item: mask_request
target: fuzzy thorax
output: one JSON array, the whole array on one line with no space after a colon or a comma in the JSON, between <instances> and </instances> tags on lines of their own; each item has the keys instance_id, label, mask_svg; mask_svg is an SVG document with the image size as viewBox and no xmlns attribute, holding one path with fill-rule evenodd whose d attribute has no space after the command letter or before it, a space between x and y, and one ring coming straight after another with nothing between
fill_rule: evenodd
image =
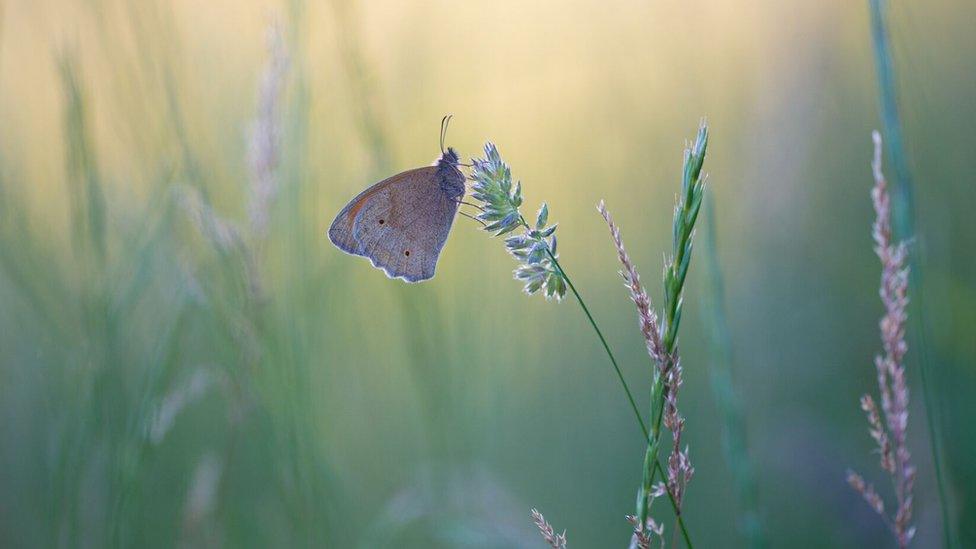
<instances>
[{"instance_id":1,"label":"fuzzy thorax","mask_svg":"<svg viewBox=\"0 0 976 549\"><path fill-rule=\"evenodd\" d=\"M459 157L455 150L449 147L438 159L436 163L438 180L441 187L448 196L453 199L460 199L465 193L465 178L459 167Z\"/></svg>"}]
</instances>

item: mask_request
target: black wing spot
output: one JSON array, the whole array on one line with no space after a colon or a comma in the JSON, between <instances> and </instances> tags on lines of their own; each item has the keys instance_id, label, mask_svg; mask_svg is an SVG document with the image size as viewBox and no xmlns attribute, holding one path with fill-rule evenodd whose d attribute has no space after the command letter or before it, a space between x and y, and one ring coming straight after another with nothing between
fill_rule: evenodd
<instances>
[{"instance_id":1,"label":"black wing spot","mask_svg":"<svg viewBox=\"0 0 976 549\"><path fill-rule=\"evenodd\" d=\"M383 225L385 222L385 220L383 219L379 219L378 223L381 225Z\"/></svg>"},{"instance_id":2,"label":"black wing spot","mask_svg":"<svg viewBox=\"0 0 976 549\"><path fill-rule=\"evenodd\" d=\"M411 251L407 250L404 252L405 256L409 256Z\"/></svg>"}]
</instances>

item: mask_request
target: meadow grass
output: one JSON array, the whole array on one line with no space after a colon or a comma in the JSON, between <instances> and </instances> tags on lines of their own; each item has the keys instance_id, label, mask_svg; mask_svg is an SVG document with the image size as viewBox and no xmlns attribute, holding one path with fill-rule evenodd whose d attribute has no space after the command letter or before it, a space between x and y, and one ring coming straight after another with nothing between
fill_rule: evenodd
<instances>
[{"instance_id":1,"label":"meadow grass","mask_svg":"<svg viewBox=\"0 0 976 549\"><path fill-rule=\"evenodd\" d=\"M882 518L890 528L899 547L904 549L911 543L916 531L913 521L913 507L916 470L911 457L907 439L909 392L905 373L904 358L908 350L905 340L905 325L907 321L908 289L909 270L906 266L908 254L907 243L893 241L891 218L891 203L887 182L882 172L882 139L876 130L873 135L875 151L872 163L872 169L875 182L871 193L876 215L872 230L875 246L882 268L879 293L886 312L879 323L883 352L875 357L880 403L880 410L871 394L861 396L861 407L867 417L871 435L877 445L881 468L891 477L897 504L891 517L886 514L884 502L873 486L865 481L862 476L852 471L847 474L848 482Z\"/></svg>"},{"instance_id":2,"label":"meadow grass","mask_svg":"<svg viewBox=\"0 0 976 549\"><path fill-rule=\"evenodd\" d=\"M734 382L733 369L734 363L733 340L725 308L725 288L721 266L718 255L718 233L714 200L705 202L706 221L705 256L709 293L707 312L710 341L710 379L713 398L724 423L722 434L722 446L729 472L732 477L740 511L738 519L740 532L749 547L760 549L768 546L760 510L757 480L753 460L749 454L748 440L741 395L743 387Z\"/></svg>"},{"instance_id":3,"label":"meadow grass","mask_svg":"<svg viewBox=\"0 0 976 549\"><path fill-rule=\"evenodd\" d=\"M916 229L915 186L904 141L902 125L898 105L894 58L891 51L887 0L868 0L871 22L871 33L875 64L880 113L889 154L894 168L896 185L893 190L892 221L895 237L913 243L914 251L909 256L910 272L909 281L913 298L915 322L910 323L913 346L916 350L929 443L938 495L944 545L949 549L954 546L942 459L939 408L933 404L938 399L930 380L932 364L929 329L926 317L926 303L923 280L923 266L925 262L925 240Z\"/></svg>"},{"instance_id":4,"label":"meadow grass","mask_svg":"<svg viewBox=\"0 0 976 549\"><path fill-rule=\"evenodd\" d=\"M851 518L860 516L828 489L796 489L816 467L777 473L764 418L755 427L763 475L756 479L747 450L745 416L766 416L770 387L733 387L731 369L762 369L766 381L796 375L801 365L761 362L775 353L775 341L757 353L752 311L724 310L713 237L706 242L714 305L690 290L681 341L697 340L698 316L715 325L710 370L690 368L682 405L692 428L669 439L664 430L684 427L675 402L678 379L640 369L642 388L622 407L589 372L605 352L625 388L628 367L645 368L641 335L653 366L676 359L652 348L655 333L675 351L696 203L694 185L683 189L663 299L662 325L650 330L650 297L636 333L628 309L616 307L605 261L590 261L598 235L583 223L564 223L597 199L585 183L596 180L630 230L632 253L663 248L650 227L665 226L646 204L660 198L641 184L658 163L623 157L642 149L619 147L618 138L645 145L658 138L639 114L586 142L587 156L572 157L563 150L575 140L545 127L547 142L528 146L516 136L506 150L529 171L544 166L563 187L530 219L519 214L507 244L518 261L523 288L556 299L569 295L583 310L556 314L541 301L521 304L496 279L508 259L468 244L476 239L455 229L435 286L396 285L329 249L321 227L346 192L388 175L407 160L396 143L411 143L415 135L397 125L419 118L424 103L393 113L387 92L409 97L410 83L430 77L423 47L404 53L394 70L369 58L383 43L352 1L325 6L337 29L312 27L313 6L290 0L287 16L270 30L267 50L259 32L244 33L256 58L210 57L177 38L197 40L213 21L202 7L192 32L161 2L85 3L92 34L58 43L53 57L42 55L56 81L57 126L50 140L19 127L0 150L0 346L3 423L0 540L14 547L91 546L522 546L542 540L519 512L535 501L570 527L574 544L605 544L632 534L619 523L623 513L648 514L638 533L661 529L649 497L667 495L678 519L671 535L685 528L701 546L728 539L738 522L749 545L783 541L795 531L783 506L760 511L784 482L816 527L831 524L826 540L852 540L875 531ZM724 423L730 483L701 442L714 430L700 375L711 374L717 419ZM766 281L747 265L757 259L727 231L721 239L732 244L728 272ZM490 127L499 105L464 89L456 93L487 114L467 127ZM689 498L680 484L689 439L701 471ZM533 521L551 547L566 546L566 536L534 513ZM7 103L11 128L33 117L31 106ZM686 365L705 361L698 345L681 343ZM739 281L729 294L747 296L761 314L764 302ZM24 22L22 10L1 4L0 20ZM223 88L201 75L217 58ZM558 254L549 208L563 216ZM828 460L833 442L850 456L839 435L813 457ZM35 152L49 147L60 163L46 167ZM588 101L606 100L604 73ZM709 162L730 166L722 148L710 152ZM629 510L637 481L646 504ZM725 483L734 488L739 506L725 505ZM0 24L0 48L18 31ZM630 467L637 450L656 460ZM783 417L795 422L801 405L790 404ZM733 220L741 213L731 201L721 203ZM835 434L864 428L833 422ZM924 514L918 512L919 540L926 538ZM765 257L764 269L776 272L778 258ZM514 127L545 126L530 116ZM633 437L630 412L645 429ZM410 78L395 76L402 60ZM924 483L915 506L924 510ZM657 459L662 444L673 459ZM803 420L821 420L814 407Z\"/></svg>"},{"instance_id":5,"label":"meadow grass","mask_svg":"<svg viewBox=\"0 0 976 549\"><path fill-rule=\"evenodd\" d=\"M623 268L621 274L637 308L639 324L652 365L653 379L650 388L649 429L606 339L578 290L557 259L556 225L549 225L549 207L544 202L531 225L519 211L523 201L521 182L513 184L511 170L492 143L486 144L484 158L472 160L473 198L480 202L478 219L485 223L485 230L498 236L521 231L505 240L505 246L520 265L514 272L514 279L524 282L524 292L529 295L542 291L546 297L561 300L570 290L604 349L624 392L647 444L642 465L642 481L639 487L635 515L628 518L634 526L634 543L643 548L649 547L655 535L664 546L663 525L649 515L654 498L667 494L676 518L676 528L689 548L693 547L681 510L685 489L694 472L687 447L681 448L684 419L678 411L678 391L682 383L682 370L677 345L677 336L682 312L683 290L690 264L694 230L704 198L705 180L702 169L708 142L708 128L703 120L696 138L685 150L681 186L674 212L672 253L666 257L664 275L664 322L660 325L636 270L623 246L619 231L602 201L597 208L608 225ZM673 442L665 471L658 458L662 424L671 431ZM533 510L533 517L543 536L552 546L565 545L565 535L554 542L552 529L537 511ZM664 480L656 485L653 480L659 472Z\"/></svg>"},{"instance_id":6,"label":"meadow grass","mask_svg":"<svg viewBox=\"0 0 976 549\"><path fill-rule=\"evenodd\" d=\"M322 351L303 324L315 316L293 314L308 302L310 273L294 250L293 280L274 279L261 270L268 250L262 245L271 209L291 209L288 218L299 221L310 213L295 188L300 176L278 168L285 113L278 100L286 78L282 36L274 33L267 76L259 92L259 110L250 133L251 223L239 224L218 214L206 191L212 185L197 161L163 171L146 204L109 214L109 203L92 136L90 108L83 70L69 50L57 59L61 79L72 258L71 272L57 270L56 251L44 244L45 235L28 221L17 195L5 195L2 257L4 281L17 289L16 307L27 310L21 334L35 344L39 397L47 403L34 428L51 436L36 439L52 446L23 449L35 458L32 475L46 480L46 489L37 491L26 517L47 517L50 528L36 527L22 543L52 546L86 543L116 547L146 544L255 544L276 529L275 538L310 546L343 538L331 528L338 510L327 508L340 491L319 452L308 392L310 357ZM205 455L173 455L169 438L182 436L180 426L204 414L224 418L205 424L213 443ZM255 474L273 476L283 505L278 516L268 516L265 506L233 495ZM182 527L165 531L143 516L149 508L185 509L185 515L170 518ZM189 484L163 486L145 477L161 467L180 472ZM242 439L257 436L276 441L256 454L242 455ZM273 230L305 231L301 222L274 225ZM218 519L235 527L215 533L211 524Z\"/></svg>"}]
</instances>

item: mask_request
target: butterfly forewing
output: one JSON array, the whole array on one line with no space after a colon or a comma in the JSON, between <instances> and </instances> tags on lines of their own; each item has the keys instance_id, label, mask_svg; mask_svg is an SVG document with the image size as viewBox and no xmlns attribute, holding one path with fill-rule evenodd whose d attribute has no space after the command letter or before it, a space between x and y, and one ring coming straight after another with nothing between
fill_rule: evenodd
<instances>
[{"instance_id":1,"label":"butterfly forewing","mask_svg":"<svg viewBox=\"0 0 976 549\"><path fill-rule=\"evenodd\" d=\"M416 176L419 172L423 172L427 167L405 171L383 180L369 187L354 198L342 209L331 224L328 234L331 241L339 248L348 253L356 255L362 255L360 243L353 237L353 230L355 218L372 198L392 185L397 183L404 179Z\"/></svg>"},{"instance_id":2,"label":"butterfly forewing","mask_svg":"<svg viewBox=\"0 0 976 549\"><path fill-rule=\"evenodd\" d=\"M392 278L401 278L410 282L419 282L433 277L437 261L451 228L458 206L458 199L449 197L440 184L437 166L429 166L404 172L377 183L353 199L337 216L329 231L330 240L343 251L368 258Z\"/></svg>"}]
</instances>

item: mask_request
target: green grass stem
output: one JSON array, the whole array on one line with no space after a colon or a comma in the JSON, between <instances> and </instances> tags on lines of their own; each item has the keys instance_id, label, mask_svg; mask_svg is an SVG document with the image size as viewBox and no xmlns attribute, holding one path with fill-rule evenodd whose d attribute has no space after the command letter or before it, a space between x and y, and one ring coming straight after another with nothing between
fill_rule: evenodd
<instances>
[{"instance_id":1,"label":"green grass stem","mask_svg":"<svg viewBox=\"0 0 976 549\"><path fill-rule=\"evenodd\" d=\"M587 318L592 328L599 338L626 395L646 441L650 440L648 431L632 393L612 352L602 332L593 317L580 294L563 268L553 254L549 251L549 257L567 283L570 289ZM686 545L689 549L693 548L690 536L676 501L670 491L666 490L673 509L676 515L676 519ZM645 453L645 460L649 456L653 456L653 460L645 470L652 467L663 475L663 468L656 453ZM524 219L521 222L530 230Z\"/></svg>"},{"instance_id":2,"label":"green grass stem","mask_svg":"<svg viewBox=\"0 0 976 549\"><path fill-rule=\"evenodd\" d=\"M703 120L694 143L685 153L681 193L674 212L672 256L667 261L664 277L663 353L667 362L662 369L656 369L650 397L652 429L647 451L653 455L656 461L660 444L661 426L667 392L665 375L669 369L676 366L677 354L677 337L681 319L683 299L682 295L691 257L694 229L703 199L706 179L701 173L708 143L708 129ZM649 511L649 499L655 476L659 472L665 477L663 468L657 466L648 472L647 468L652 461L645 456L645 475L638 494L637 515L641 524L646 524ZM674 505L679 525L682 520L680 506Z\"/></svg>"},{"instance_id":3,"label":"green grass stem","mask_svg":"<svg viewBox=\"0 0 976 549\"><path fill-rule=\"evenodd\" d=\"M893 189L893 224L896 240L915 241L915 250L909 255L910 269L909 281L916 321L911 323L912 346L916 349L929 442L938 493L944 545L948 548L954 547L941 456L939 422L933 407L934 395L929 371L932 366L928 341L923 279L924 247L916 232L915 215L914 183L904 144L901 121L898 108L896 79L887 23L887 0L868 0L869 4L879 98L885 141L895 174Z\"/></svg>"},{"instance_id":4,"label":"green grass stem","mask_svg":"<svg viewBox=\"0 0 976 549\"><path fill-rule=\"evenodd\" d=\"M723 449L734 483L735 491L741 513L739 520L739 528L749 547L760 549L768 547L761 519L754 466L748 454L747 436L741 402L732 378L732 368L734 361L731 337L725 307L725 288L717 248L717 233L714 202L705 204L706 214L706 237L705 255L710 293L708 312L711 341L710 373L713 396L717 408L725 423L723 434Z\"/></svg>"}]
</instances>

